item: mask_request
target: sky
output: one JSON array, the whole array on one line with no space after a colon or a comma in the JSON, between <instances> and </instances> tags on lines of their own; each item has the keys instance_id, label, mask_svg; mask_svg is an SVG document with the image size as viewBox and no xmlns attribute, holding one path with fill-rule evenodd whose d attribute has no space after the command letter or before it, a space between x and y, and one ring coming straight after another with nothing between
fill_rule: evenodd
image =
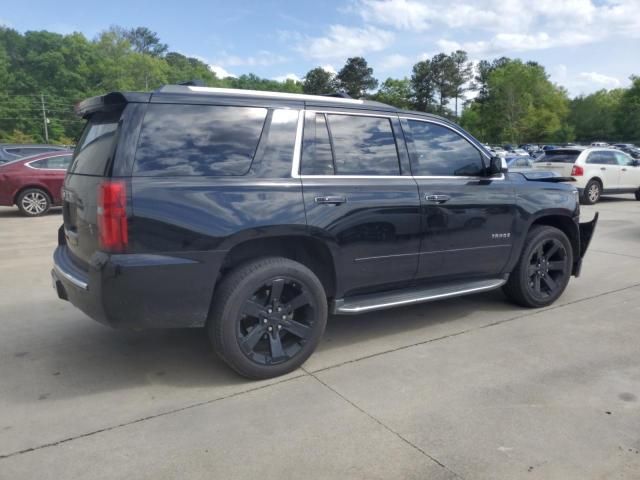
<instances>
[{"instance_id":1,"label":"sky","mask_svg":"<svg viewBox=\"0 0 640 480\"><path fill-rule=\"evenodd\" d=\"M553 81L566 87L572 96L629 85L630 74L640 74L640 0L301 0L151 1L123 0L0 0L0 24L22 31L43 29L62 33L81 32L90 38L112 25L128 27L145 26L156 32L171 50L202 59L220 76L253 73L268 79L301 78L311 68L321 66L330 71L339 70L349 56L364 56L380 80L410 76L413 63L437 53L465 49L473 61L504 56L536 61L545 66Z\"/></svg>"}]
</instances>

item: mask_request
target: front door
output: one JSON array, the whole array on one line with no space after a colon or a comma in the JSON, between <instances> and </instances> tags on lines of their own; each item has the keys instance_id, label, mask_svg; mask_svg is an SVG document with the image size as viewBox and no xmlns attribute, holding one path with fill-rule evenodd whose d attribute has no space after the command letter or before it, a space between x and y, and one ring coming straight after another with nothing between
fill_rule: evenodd
<instances>
[{"instance_id":1,"label":"front door","mask_svg":"<svg viewBox=\"0 0 640 480\"><path fill-rule=\"evenodd\" d=\"M514 189L502 174L498 179L486 177L482 152L459 131L452 126L432 121L407 118L403 122L403 126L408 133L412 171L418 184L422 209L422 238L418 277L425 279L437 278L446 279L497 276L504 269L512 248L512 230L516 214L516 199Z\"/></svg>"},{"instance_id":2,"label":"front door","mask_svg":"<svg viewBox=\"0 0 640 480\"><path fill-rule=\"evenodd\" d=\"M420 204L416 183L410 175L405 146L401 143L405 153L406 168L401 168L396 137L403 143L398 117L383 115L307 111L306 116L300 169L308 227L310 232L331 245L336 259L337 297L372 289L395 286L412 281L417 268L420 242Z\"/></svg>"},{"instance_id":3,"label":"front door","mask_svg":"<svg viewBox=\"0 0 640 480\"><path fill-rule=\"evenodd\" d=\"M621 152L616 152L615 154L619 165L621 166L620 179L620 184L621 188L637 190L640 189L640 168L629 155Z\"/></svg>"}]
</instances>

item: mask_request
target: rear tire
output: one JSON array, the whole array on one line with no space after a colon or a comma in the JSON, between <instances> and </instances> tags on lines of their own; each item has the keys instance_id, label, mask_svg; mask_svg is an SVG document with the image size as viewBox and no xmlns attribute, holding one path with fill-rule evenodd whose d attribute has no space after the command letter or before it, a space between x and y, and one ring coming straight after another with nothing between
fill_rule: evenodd
<instances>
[{"instance_id":1,"label":"rear tire","mask_svg":"<svg viewBox=\"0 0 640 480\"><path fill-rule=\"evenodd\" d=\"M563 293L570 279L573 263L573 253L571 245L566 235L560 230L554 227L539 225L534 225L528 233L520 258L503 289L508 298L520 306L531 308L538 308L550 305Z\"/></svg>"},{"instance_id":2,"label":"rear tire","mask_svg":"<svg viewBox=\"0 0 640 480\"><path fill-rule=\"evenodd\" d=\"M598 202L600 198L602 191L602 186L598 180L592 179L587 184L583 192L582 199L582 203L588 205L592 205Z\"/></svg>"},{"instance_id":3,"label":"rear tire","mask_svg":"<svg viewBox=\"0 0 640 480\"><path fill-rule=\"evenodd\" d=\"M315 274L305 266L290 259L278 257L269 257L255 260L237 267L225 276L215 293L208 325L208 332L216 352L229 366L241 375L253 379L263 379L275 377L291 372L303 364L316 348L325 329L327 318L327 300L323 286Z\"/></svg>"},{"instance_id":4,"label":"rear tire","mask_svg":"<svg viewBox=\"0 0 640 480\"><path fill-rule=\"evenodd\" d=\"M20 193L17 199L17 205L23 215L31 217L41 216L47 213L51 207L51 201L48 194L43 190L36 188L29 188Z\"/></svg>"},{"instance_id":5,"label":"rear tire","mask_svg":"<svg viewBox=\"0 0 640 480\"><path fill-rule=\"evenodd\" d=\"M636 200L640 201L640 189L638 189L637 191L636 189L635 196Z\"/></svg>"}]
</instances>

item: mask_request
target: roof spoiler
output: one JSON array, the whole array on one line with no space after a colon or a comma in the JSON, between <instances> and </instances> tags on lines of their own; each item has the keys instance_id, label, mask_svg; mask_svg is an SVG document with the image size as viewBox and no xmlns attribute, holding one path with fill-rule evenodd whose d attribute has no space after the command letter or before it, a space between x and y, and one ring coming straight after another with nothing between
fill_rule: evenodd
<instances>
[{"instance_id":1,"label":"roof spoiler","mask_svg":"<svg viewBox=\"0 0 640 480\"><path fill-rule=\"evenodd\" d=\"M147 93L127 92L112 92L104 95L92 97L78 103L75 107L75 114L81 117L85 117L99 111L104 112L113 111L121 109L128 103L148 103L152 94Z\"/></svg>"}]
</instances>

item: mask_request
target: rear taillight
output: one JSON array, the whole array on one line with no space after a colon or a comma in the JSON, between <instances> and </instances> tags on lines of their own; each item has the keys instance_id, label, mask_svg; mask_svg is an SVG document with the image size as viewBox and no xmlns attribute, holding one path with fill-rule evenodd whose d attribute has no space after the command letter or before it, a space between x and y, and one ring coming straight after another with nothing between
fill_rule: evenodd
<instances>
[{"instance_id":1,"label":"rear taillight","mask_svg":"<svg viewBox=\"0 0 640 480\"><path fill-rule=\"evenodd\" d=\"M120 181L105 181L100 185L98 195L97 220L100 248L105 251L114 252L121 252L127 247L128 241L128 229L126 213L126 186L124 182Z\"/></svg>"},{"instance_id":2,"label":"rear taillight","mask_svg":"<svg viewBox=\"0 0 640 480\"><path fill-rule=\"evenodd\" d=\"M575 165L574 165L571 172L571 176L583 176L584 174L584 170L581 166Z\"/></svg>"}]
</instances>

